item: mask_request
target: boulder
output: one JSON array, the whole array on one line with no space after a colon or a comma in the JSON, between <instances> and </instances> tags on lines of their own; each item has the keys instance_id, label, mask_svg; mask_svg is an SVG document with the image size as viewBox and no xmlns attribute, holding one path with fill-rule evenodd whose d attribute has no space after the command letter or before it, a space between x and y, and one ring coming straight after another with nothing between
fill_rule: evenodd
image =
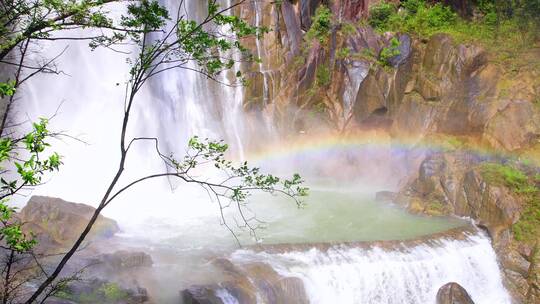
<instances>
[{"instance_id":1,"label":"boulder","mask_svg":"<svg viewBox=\"0 0 540 304\"><path fill-rule=\"evenodd\" d=\"M37 237L39 242L38 249L47 252L70 247L84 229L94 212L96 208L83 204L68 202L58 198L47 197L43 196L32 196L28 202L18 215L20 219L25 225L23 226L26 231L34 233ZM100 215L92 229L87 239L88 240L99 238L107 238L112 236L119 231L118 224L113 220Z\"/></svg>"},{"instance_id":2,"label":"boulder","mask_svg":"<svg viewBox=\"0 0 540 304\"><path fill-rule=\"evenodd\" d=\"M301 279L293 277L284 277L280 275L269 265L261 262L251 262L247 264L237 265L226 259L217 259L213 263L224 272L225 278L219 284L195 285L181 292L181 296L185 303L202 304L223 304L223 297L232 297L239 303L291 303L308 304L307 296Z\"/></svg>"},{"instance_id":3,"label":"boulder","mask_svg":"<svg viewBox=\"0 0 540 304\"><path fill-rule=\"evenodd\" d=\"M219 288L218 286L198 286L196 285L182 291L181 290L181 295L182 303L187 304L225 304L223 301L216 293Z\"/></svg>"},{"instance_id":4,"label":"boulder","mask_svg":"<svg viewBox=\"0 0 540 304\"><path fill-rule=\"evenodd\" d=\"M140 268L150 267L153 265L153 261L150 255L144 252L121 250L113 253L103 254L91 259L88 264L95 265L90 270L101 271L110 274L117 274L124 271L128 271L133 269Z\"/></svg>"},{"instance_id":5,"label":"boulder","mask_svg":"<svg viewBox=\"0 0 540 304\"><path fill-rule=\"evenodd\" d=\"M465 289L457 283L452 282L444 285L438 290L437 295L437 304L474 304L471 298Z\"/></svg>"}]
</instances>

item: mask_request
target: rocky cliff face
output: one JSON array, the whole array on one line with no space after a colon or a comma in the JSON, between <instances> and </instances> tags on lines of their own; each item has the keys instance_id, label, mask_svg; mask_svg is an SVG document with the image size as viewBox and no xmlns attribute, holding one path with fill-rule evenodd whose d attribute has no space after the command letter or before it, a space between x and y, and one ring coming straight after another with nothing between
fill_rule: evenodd
<instances>
[{"instance_id":1,"label":"rocky cliff face","mask_svg":"<svg viewBox=\"0 0 540 304\"><path fill-rule=\"evenodd\" d=\"M517 164L501 164L499 159L474 156L466 152L456 152L454 153L435 153L427 157L422 163L418 172L396 197L395 201L404 206L412 212L433 215L456 215L470 218L489 232L503 269L507 286L519 303L538 303L540 293L538 275L540 268L538 262L538 242L540 235L531 227L532 231L525 239L522 235L520 220L526 222L528 209L537 204L538 196L529 196L528 191L538 191L525 185L526 175L537 174L535 168L510 169ZM518 183L514 176L518 172L524 172ZM516 187L517 183L524 186Z\"/></svg>"},{"instance_id":2,"label":"rocky cliff face","mask_svg":"<svg viewBox=\"0 0 540 304\"><path fill-rule=\"evenodd\" d=\"M249 75L250 85L245 89L244 102L246 109L256 108L268 112L282 132L317 131L353 132L359 129L384 128L394 137L419 139L435 134L473 137L477 141L495 148L510 151L523 150L536 144L540 134L540 112L535 102L540 93L537 71L512 72L494 62L491 55L479 46L456 43L449 35L439 34L423 40L402 34L376 33L362 21L368 10L369 0L320 1L310 0L293 1L287 0L276 4L263 1L254 1L240 8L238 13L253 24L269 27L272 31L261 40L245 41L263 61L243 66L244 71ZM317 6L322 3L331 9L332 23L328 37L323 42L306 37ZM392 37L399 40L399 53L381 64L379 53L389 47Z\"/></svg>"}]
</instances>

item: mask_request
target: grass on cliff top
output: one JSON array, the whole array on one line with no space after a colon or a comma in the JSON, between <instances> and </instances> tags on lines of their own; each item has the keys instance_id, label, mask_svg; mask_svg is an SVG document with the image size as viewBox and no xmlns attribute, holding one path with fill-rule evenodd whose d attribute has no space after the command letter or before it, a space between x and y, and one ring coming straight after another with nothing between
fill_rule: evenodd
<instances>
[{"instance_id":1,"label":"grass on cliff top","mask_svg":"<svg viewBox=\"0 0 540 304\"><path fill-rule=\"evenodd\" d=\"M437 33L446 33L452 36L457 43L473 43L481 45L487 49L492 56L493 61L502 65L509 71L514 72L524 68L540 70L540 60L527 60L526 53L532 49L539 49L539 31L533 21L527 22L517 16L497 22L496 16L492 8L486 11L484 17L471 21L465 20L460 17L448 7L440 3L428 4L422 0L409 0L401 2L399 11L396 4L384 2L371 6L368 23L381 32L389 31L410 33L421 38L428 38Z\"/></svg>"},{"instance_id":2,"label":"grass on cliff top","mask_svg":"<svg viewBox=\"0 0 540 304\"><path fill-rule=\"evenodd\" d=\"M485 181L491 184L496 185L506 186L523 199L524 205L520 218L512 227L512 231L516 240L527 242L533 242L539 239L540 235L540 192L537 185L540 183L540 175L529 176L522 171L512 166L494 163L485 163L481 165L481 172Z\"/></svg>"}]
</instances>

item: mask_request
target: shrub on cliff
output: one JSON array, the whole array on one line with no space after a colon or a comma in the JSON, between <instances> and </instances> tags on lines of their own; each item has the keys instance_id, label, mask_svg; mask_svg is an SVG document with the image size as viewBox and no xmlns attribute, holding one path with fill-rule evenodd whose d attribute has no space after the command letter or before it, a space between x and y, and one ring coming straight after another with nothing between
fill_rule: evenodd
<instances>
[{"instance_id":1,"label":"shrub on cliff","mask_svg":"<svg viewBox=\"0 0 540 304\"><path fill-rule=\"evenodd\" d=\"M386 28L387 29L419 34L423 36L428 36L443 29L451 26L455 24L458 18L456 13L449 7L439 3L432 5L428 5L422 0L410 0L403 3L402 5L405 9L405 11L401 13L395 13L388 17Z\"/></svg>"},{"instance_id":2,"label":"shrub on cliff","mask_svg":"<svg viewBox=\"0 0 540 304\"><path fill-rule=\"evenodd\" d=\"M369 14L368 23L373 27L378 29L382 29L386 28L389 22L391 17L397 12L395 5L385 2L379 2L381 3L371 6L369 10Z\"/></svg>"},{"instance_id":3,"label":"shrub on cliff","mask_svg":"<svg viewBox=\"0 0 540 304\"><path fill-rule=\"evenodd\" d=\"M381 49L381 51L379 55L378 63L382 65L383 66L387 67L391 66L390 59L396 56L400 55L400 44L399 40L395 37L393 37L390 41L390 45Z\"/></svg>"},{"instance_id":4,"label":"shrub on cliff","mask_svg":"<svg viewBox=\"0 0 540 304\"><path fill-rule=\"evenodd\" d=\"M318 39L323 44L329 36L331 31L332 25L332 12L328 7L324 6L319 6L316 11L314 17L313 15L312 24L310 28L306 34L307 40Z\"/></svg>"},{"instance_id":5,"label":"shrub on cliff","mask_svg":"<svg viewBox=\"0 0 540 304\"><path fill-rule=\"evenodd\" d=\"M493 163L483 163L481 169L483 178L490 184L504 186L509 188L518 196L523 200L523 208L519 219L512 227L512 231L516 240L527 242L534 242L540 235L540 192L536 184L540 181L537 176L530 176L521 170L510 165Z\"/></svg>"}]
</instances>

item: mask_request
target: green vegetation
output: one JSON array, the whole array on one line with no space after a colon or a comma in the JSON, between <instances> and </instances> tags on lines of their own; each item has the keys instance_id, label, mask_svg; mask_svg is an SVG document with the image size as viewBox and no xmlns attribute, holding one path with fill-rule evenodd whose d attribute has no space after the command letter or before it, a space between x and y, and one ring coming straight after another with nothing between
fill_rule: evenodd
<instances>
[{"instance_id":1,"label":"green vegetation","mask_svg":"<svg viewBox=\"0 0 540 304\"><path fill-rule=\"evenodd\" d=\"M370 7L368 23L373 27L378 29L382 29L386 28L390 19L396 12L396 7L394 4L383 1L379 3Z\"/></svg>"},{"instance_id":2,"label":"green vegetation","mask_svg":"<svg viewBox=\"0 0 540 304\"><path fill-rule=\"evenodd\" d=\"M113 303L117 303L121 300L126 298L128 295L128 293L117 285L118 284L112 283L107 283L102 285L102 287L97 291L103 294L106 300Z\"/></svg>"},{"instance_id":3,"label":"green vegetation","mask_svg":"<svg viewBox=\"0 0 540 304\"><path fill-rule=\"evenodd\" d=\"M321 87L323 87L329 85L331 81L331 72L327 65L321 65L317 67L316 74L316 86Z\"/></svg>"},{"instance_id":4,"label":"green vegetation","mask_svg":"<svg viewBox=\"0 0 540 304\"><path fill-rule=\"evenodd\" d=\"M378 62L378 63L384 67L389 67L391 66L390 59L401 54L399 48L400 44L399 40L395 37L393 37L390 41L390 45L386 47L382 48L382 49L379 55Z\"/></svg>"},{"instance_id":5,"label":"green vegetation","mask_svg":"<svg viewBox=\"0 0 540 304\"><path fill-rule=\"evenodd\" d=\"M18 253L22 253L30 251L37 243L33 236L24 234L22 230L22 223L12 217L17 209L9 206L10 199L23 188L33 186L40 184L44 175L49 172L58 170L61 164L61 158L56 152L50 153L45 150L51 145L46 141L55 136L47 130L48 119L41 119L40 121L32 124L33 130L22 137L17 139L6 137L0 138L0 169L4 172L0 178L0 239L6 242L8 250L12 250ZM9 178L5 173L11 171L13 165L16 172L15 177Z\"/></svg>"},{"instance_id":6,"label":"green vegetation","mask_svg":"<svg viewBox=\"0 0 540 304\"><path fill-rule=\"evenodd\" d=\"M427 205L424 211L426 213L430 215L436 216L440 216L448 214L449 211L447 206L439 201L435 200L433 201L432 201L428 204Z\"/></svg>"},{"instance_id":7,"label":"green vegetation","mask_svg":"<svg viewBox=\"0 0 540 304\"><path fill-rule=\"evenodd\" d=\"M11 81L7 81L9 82L0 82L0 98L3 98L7 96L13 96L15 93L15 82Z\"/></svg>"},{"instance_id":8,"label":"green vegetation","mask_svg":"<svg viewBox=\"0 0 540 304\"><path fill-rule=\"evenodd\" d=\"M92 291L84 292L80 294L75 294L67 287L63 290L57 293L56 297L72 301L79 303L87 304L94 303L105 303L109 304L118 303L122 303L128 300L129 294L127 291L115 283L106 282L99 285L100 286L95 286Z\"/></svg>"},{"instance_id":9,"label":"green vegetation","mask_svg":"<svg viewBox=\"0 0 540 304\"><path fill-rule=\"evenodd\" d=\"M488 182L497 185L503 185L509 187L513 191L517 193L524 193L529 191L530 187L529 183L528 176L520 170L509 165L505 165L496 163L486 163L482 165L481 170L484 179Z\"/></svg>"},{"instance_id":10,"label":"green vegetation","mask_svg":"<svg viewBox=\"0 0 540 304\"><path fill-rule=\"evenodd\" d=\"M492 0L480 1L478 5L479 17L475 17L472 21L466 20L458 16L451 8L439 3L429 4L423 0L409 0L401 2L399 11L397 6L383 2L371 7L368 23L379 31L406 32L420 37L425 38L437 33L446 33L452 36L458 43L478 43L489 49L494 56L493 60L513 69L520 64L520 54L531 49L536 42L540 32L540 5L538 0L515 1L505 8L501 6L505 4ZM528 63L523 63L522 66L526 67Z\"/></svg>"},{"instance_id":11,"label":"green vegetation","mask_svg":"<svg viewBox=\"0 0 540 304\"><path fill-rule=\"evenodd\" d=\"M502 185L508 187L524 201L524 207L520 217L519 221L512 226L512 231L516 240L528 242L533 242L540 237L540 190L537 185L539 180L537 175L529 176L522 171L512 166L493 163L486 163L481 165L481 172L485 180L489 183L496 185Z\"/></svg>"},{"instance_id":12,"label":"green vegetation","mask_svg":"<svg viewBox=\"0 0 540 304\"><path fill-rule=\"evenodd\" d=\"M310 41L316 38L322 45L326 42L331 32L332 28L332 20L333 18L331 10L327 7L321 4L317 9L312 19L312 24L310 28L306 34L306 38Z\"/></svg>"},{"instance_id":13,"label":"green vegetation","mask_svg":"<svg viewBox=\"0 0 540 304\"><path fill-rule=\"evenodd\" d=\"M406 10L405 12L398 12L397 7L383 2L377 5L371 6L370 13L369 24L381 31L396 31L413 33L423 36L428 36L443 29L455 24L457 16L449 7L443 6L440 2L430 6L426 4L421 0L415 0L402 3Z\"/></svg>"}]
</instances>

